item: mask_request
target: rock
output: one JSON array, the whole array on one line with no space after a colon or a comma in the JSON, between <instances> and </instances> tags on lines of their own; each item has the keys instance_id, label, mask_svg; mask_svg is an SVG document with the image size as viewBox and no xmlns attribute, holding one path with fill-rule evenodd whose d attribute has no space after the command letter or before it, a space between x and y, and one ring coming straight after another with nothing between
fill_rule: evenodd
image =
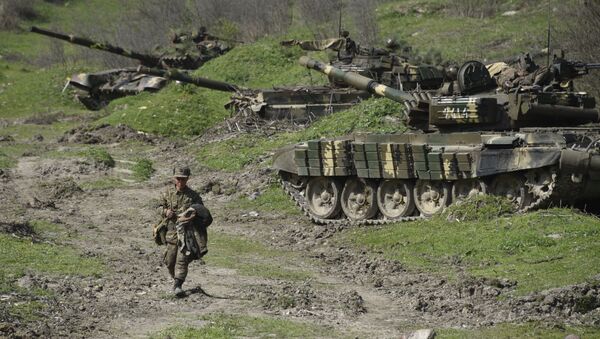
<instances>
[{"instance_id":1,"label":"rock","mask_svg":"<svg viewBox=\"0 0 600 339\"><path fill-rule=\"evenodd\" d=\"M401 339L431 339L435 338L436 335L433 329L422 329L406 334L402 335Z\"/></svg>"},{"instance_id":2,"label":"rock","mask_svg":"<svg viewBox=\"0 0 600 339\"><path fill-rule=\"evenodd\" d=\"M37 142L41 142L45 139L44 138L41 134L37 134L32 137L32 141Z\"/></svg>"},{"instance_id":3,"label":"rock","mask_svg":"<svg viewBox=\"0 0 600 339\"><path fill-rule=\"evenodd\" d=\"M581 338L577 335L573 334L570 334L566 336L565 339L579 339Z\"/></svg>"},{"instance_id":4,"label":"rock","mask_svg":"<svg viewBox=\"0 0 600 339\"><path fill-rule=\"evenodd\" d=\"M555 297L551 295L548 295L544 298L543 303L543 304L552 306L556 303L556 299Z\"/></svg>"},{"instance_id":5,"label":"rock","mask_svg":"<svg viewBox=\"0 0 600 339\"><path fill-rule=\"evenodd\" d=\"M501 14L503 16L513 16L517 14L518 12L519 11L511 10L509 11L507 11Z\"/></svg>"},{"instance_id":6,"label":"rock","mask_svg":"<svg viewBox=\"0 0 600 339\"><path fill-rule=\"evenodd\" d=\"M26 275L17 280L17 286L21 287L22 288L29 289L34 286L34 282L30 276Z\"/></svg>"}]
</instances>

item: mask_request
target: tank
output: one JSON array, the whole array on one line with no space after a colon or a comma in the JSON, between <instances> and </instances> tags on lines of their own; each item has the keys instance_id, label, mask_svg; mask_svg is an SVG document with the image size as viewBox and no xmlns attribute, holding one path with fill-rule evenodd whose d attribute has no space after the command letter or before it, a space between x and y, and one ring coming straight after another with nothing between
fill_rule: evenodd
<instances>
[{"instance_id":1,"label":"tank","mask_svg":"<svg viewBox=\"0 0 600 339\"><path fill-rule=\"evenodd\" d=\"M521 213L552 203L565 204L597 200L600 196L600 116L593 97L586 93L573 91L560 85L562 71L554 65L565 64L584 66L582 64L558 62L548 69L557 80L546 86L523 86L505 90L496 86L485 65L475 61L466 62L460 69L455 83L438 92L403 91L386 86L364 76L302 57L300 63L310 69L321 72L336 80L362 90L406 104L408 125L421 128L414 132L395 134L357 134L329 139L311 140L282 148L274 153L273 167L280 175L283 187L313 222L324 224L348 222L370 224L412 220L440 213L447 206L475 195L491 194L507 197Z\"/></svg>"},{"instance_id":2,"label":"tank","mask_svg":"<svg viewBox=\"0 0 600 339\"><path fill-rule=\"evenodd\" d=\"M425 64L417 65L409 63L407 58L396 54L397 44L393 39L387 39L386 48L378 47L361 47L348 37L348 31L343 31L342 37L322 40L308 41L289 40L280 42L285 46L299 46L304 50L310 51L319 50L332 50L337 53L331 61L331 65L343 71L358 73L390 87L402 90L436 90L441 87L445 79L443 70L439 67ZM341 88L351 87L349 85L332 77L328 77L331 86Z\"/></svg>"},{"instance_id":3,"label":"tank","mask_svg":"<svg viewBox=\"0 0 600 339\"><path fill-rule=\"evenodd\" d=\"M184 42L178 34L173 41L173 45L167 49L159 50L157 54L147 54L125 49L107 43L94 41L87 38L63 34L35 27L31 27L31 32L54 38L78 45L118 55L139 61L142 66L161 68L196 69L202 66L205 62L226 52L230 49L216 42L203 39L197 42L193 41ZM135 72L137 68L120 68L91 73L83 73L72 75L67 84L76 88L81 91L75 95L88 109L97 110L103 107L112 100L124 96L137 94L143 91L156 92L165 86L167 80L163 77L151 76Z\"/></svg>"},{"instance_id":4,"label":"tank","mask_svg":"<svg viewBox=\"0 0 600 339\"><path fill-rule=\"evenodd\" d=\"M231 100L224 107L232 111L234 115L249 117L257 117L262 120L286 120L298 123L306 123L325 115L351 107L358 102L371 96L369 92L347 88L335 89L328 86L311 86L277 87L270 89L249 89L226 83L198 77L193 77L175 70L169 70L153 69L139 66L138 71L143 74L165 78L215 90L231 92Z\"/></svg>"}]
</instances>

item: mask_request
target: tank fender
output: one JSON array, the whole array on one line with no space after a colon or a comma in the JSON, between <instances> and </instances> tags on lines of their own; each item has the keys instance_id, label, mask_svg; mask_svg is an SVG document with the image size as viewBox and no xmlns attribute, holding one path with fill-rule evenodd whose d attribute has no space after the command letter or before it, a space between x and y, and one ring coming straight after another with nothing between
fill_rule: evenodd
<instances>
[{"instance_id":1,"label":"tank fender","mask_svg":"<svg viewBox=\"0 0 600 339\"><path fill-rule=\"evenodd\" d=\"M298 167L295 162L295 151L296 145L290 145L277 150L276 150L273 156L273 163L272 168L278 171L284 171L289 173L298 174Z\"/></svg>"},{"instance_id":2,"label":"tank fender","mask_svg":"<svg viewBox=\"0 0 600 339\"><path fill-rule=\"evenodd\" d=\"M506 149L487 149L482 151L479 158L476 174L478 177L504 173L509 172L539 168L555 165L558 163L561 156L561 151L554 149L544 147L542 148L528 148Z\"/></svg>"}]
</instances>

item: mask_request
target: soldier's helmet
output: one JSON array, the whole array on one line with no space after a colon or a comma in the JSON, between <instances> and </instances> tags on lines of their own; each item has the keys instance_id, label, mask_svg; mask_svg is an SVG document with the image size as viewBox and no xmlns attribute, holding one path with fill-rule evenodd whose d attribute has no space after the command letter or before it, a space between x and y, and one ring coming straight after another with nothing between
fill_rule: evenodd
<instances>
[{"instance_id":1,"label":"soldier's helmet","mask_svg":"<svg viewBox=\"0 0 600 339\"><path fill-rule=\"evenodd\" d=\"M345 30L344 29L341 33L341 36L345 38L347 38L349 35L349 31Z\"/></svg>"},{"instance_id":2,"label":"soldier's helmet","mask_svg":"<svg viewBox=\"0 0 600 339\"><path fill-rule=\"evenodd\" d=\"M453 65L455 64L447 66L444 70L445 76L449 81L453 81L457 79L458 72L458 68L457 65Z\"/></svg>"},{"instance_id":3,"label":"soldier's helmet","mask_svg":"<svg viewBox=\"0 0 600 339\"><path fill-rule=\"evenodd\" d=\"M189 168L190 167L175 167L173 170L173 177L176 178L187 178L190 176L191 172Z\"/></svg>"}]
</instances>

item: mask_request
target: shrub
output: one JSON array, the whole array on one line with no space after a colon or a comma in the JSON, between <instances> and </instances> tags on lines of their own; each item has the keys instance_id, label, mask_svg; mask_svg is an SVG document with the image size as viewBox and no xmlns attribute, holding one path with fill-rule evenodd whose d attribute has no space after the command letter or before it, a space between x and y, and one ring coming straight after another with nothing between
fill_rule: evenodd
<instances>
[{"instance_id":1,"label":"shrub","mask_svg":"<svg viewBox=\"0 0 600 339\"><path fill-rule=\"evenodd\" d=\"M29 20L33 19L37 17L37 13L34 8L35 0L4 0L0 2L0 29L12 29L16 28L21 20Z\"/></svg>"},{"instance_id":2,"label":"shrub","mask_svg":"<svg viewBox=\"0 0 600 339\"><path fill-rule=\"evenodd\" d=\"M138 180L139 181L143 181L148 180L155 171L152 161L147 159L138 159L134 165L132 169L134 178Z\"/></svg>"},{"instance_id":3,"label":"shrub","mask_svg":"<svg viewBox=\"0 0 600 339\"><path fill-rule=\"evenodd\" d=\"M89 148L84 152L84 156L98 166L103 166L109 168L115 167L115 161L109 153L105 149L99 148Z\"/></svg>"}]
</instances>

